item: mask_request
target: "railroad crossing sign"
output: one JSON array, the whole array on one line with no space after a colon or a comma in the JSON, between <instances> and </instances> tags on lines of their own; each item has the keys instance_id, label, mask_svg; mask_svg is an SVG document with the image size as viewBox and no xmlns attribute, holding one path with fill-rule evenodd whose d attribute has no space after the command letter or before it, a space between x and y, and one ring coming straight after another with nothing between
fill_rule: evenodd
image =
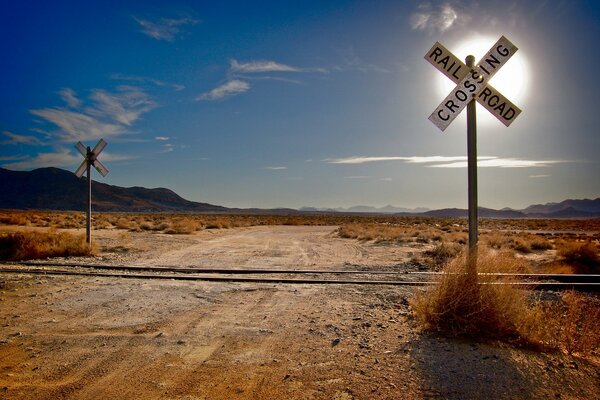
<instances>
[{"instance_id":1,"label":"railroad crossing sign","mask_svg":"<svg viewBox=\"0 0 600 400\"><path fill-rule=\"evenodd\" d=\"M75 173L80 179L83 174L88 168L90 164L104 177L108 174L108 170L97 158L98 156L106 146L108 144L101 138L92 151L89 146L87 148L79 141L75 146L76 148L81 154L85 159L84 160L76 171Z\"/></svg>"},{"instance_id":2,"label":"railroad crossing sign","mask_svg":"<svg viewBox=\"0 0 600 400\"><path fill-rule=\"evenodd\" d=\"M84 172L87 172L87 184L88 188L87 199L86 237L86 242L91 245L91 165L104 177L109 173L108 169L97 159L98 155L103 151L107 144L103 139L100 139L93 150L89 147L85 147L80 141L74 146L81 154L85 158L74 174L79 178L81 178Z\"/></svg>"},{"instance_id":3,"label":"railroad crossing sign","mask_svg":"<svg viewBox=\"0 0 600 400\"><path fill-rule=\"evenodd\" d=\"M476 267L478 232L477 179L477 142L476 113L475 100L481 104L505 125L509 126L520 113L520 109L489 84L488 82L497 72L514 54L519 49L506 38L502 36L476 65L475 58L470 54L466 59L466 65L438 42L425 54L425 59L457 84L453 90L442 102L428 118L443 132L466 106L467 108L467 142L468 164L468 203L470 271L474 272Z\"/></svg>"},{"instance_id":4,"label":"railroad crossing sign","mask_svg":"<svg viewBox=\"0 0 600 400\"><path fill-rule=\"evenodd\" d=\"M488 83L495 74L512 56L519 49L506 38L502 36L492 47L473 69L469 69L464 63L437 41L424 58L458 85L453 90L428 118L443 132L447 127L465 107L470 100L475 99L481 104L505 125L509 126L522 111Z\"/></svg>"}]
</instances>

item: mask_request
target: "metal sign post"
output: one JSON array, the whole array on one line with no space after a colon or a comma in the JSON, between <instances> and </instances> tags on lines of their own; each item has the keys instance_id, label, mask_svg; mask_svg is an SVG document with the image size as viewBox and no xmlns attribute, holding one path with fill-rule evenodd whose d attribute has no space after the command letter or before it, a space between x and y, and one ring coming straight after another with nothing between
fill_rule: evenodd
<instances>
[{"instance_id":1,"label":"metal sign post","mask_svg":"<svg viewBox=\"0 0 600 400\"><path fill-rule=\"evenodd\" d=\"M101 138L92 151L89 146L85 147L80 141L75 145L76 149L81 153L84 158L84 160L74 174L80 179L84 172L87 172L87 204L86 227L86 242L91 245L91 182L92 184L91 175L91 169L92 165L104 178L109 173L108 169L97 159L98 156L106 146L108 144Z\"/></svg>"},{"instance_id":2,"label":"metal sign post","mask_svg":"<svg viewBox=\"0 0 600 400\"><path fill-rule=\"evenodd\" d=\"M469 240L470 267L474 273L476 265L478 234L477 153L476 101L481 104L506 126L510 125L522 111L488 83L495 74L512 56L519 49L506 38L503 35L476 65L475 58L470 54L466 59L466 65L437 41L424 58L450 79L454 81L457 85L428 118L443 132L465 107L467 108L468 195Z\"/></svg>"}]
</instances>

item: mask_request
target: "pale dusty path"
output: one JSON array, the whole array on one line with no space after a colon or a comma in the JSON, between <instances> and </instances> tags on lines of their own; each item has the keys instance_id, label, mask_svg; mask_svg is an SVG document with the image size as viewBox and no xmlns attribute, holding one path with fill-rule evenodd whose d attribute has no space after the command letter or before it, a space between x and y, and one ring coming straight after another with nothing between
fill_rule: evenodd
<instances>
[{"instance_id":1,"label":"pale dusty path","mask_svg":"<svg viewBox=\"0 0 600 400\"><path fill-rule=\"evenodd\" d=\"M407 301L417 289L408 287L247 284L138 280L100 278L0 275L0 399L401 399L440 398L461 399L600 398L597 366L564 355L532 352L496 344L487 345L448 340L420 333L411 317ZM95 232L98 243L111 250L91 262L209 266L256 267L369 268L403 268L402 262L423 248L407 249L340 239L333 235L334 227L303 227L276 226L225 230L180 236L110 231Z\"/></svg>"},{"instance_id":2,"label":"pale dusty path","mask_svg":"<svg viewBox=\"0 0 600 400\"><path fill-rule=\"evenodd\" d=\"M156 265L230 268L288 268L335 269L350 266L363 268L398 267L429 246L423 244L418 248L402 245L380 245L339 238L336 233L337 227L327 226L258 226L256 227L203 231L190 235L170 235L147 233L125 234L114 231L98 231L95 241L107 249L120 244L142 250L119 255L118 260L122 263L134 263L140 265ZM114 256L106 255L102 259L115 262Z\"/></svg>"}]
</instances>

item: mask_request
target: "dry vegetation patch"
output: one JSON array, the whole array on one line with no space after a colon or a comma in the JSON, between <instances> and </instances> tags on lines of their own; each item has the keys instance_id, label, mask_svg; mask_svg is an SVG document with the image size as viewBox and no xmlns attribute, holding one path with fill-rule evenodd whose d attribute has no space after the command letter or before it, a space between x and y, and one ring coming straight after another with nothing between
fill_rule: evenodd
<instances>
[{"instance_id":1,"label":"dry vegetation patch","mask_svg":"<svg viewBox=\"0 0 600 400\"><path fill-rule=\"evenodd\" d=\"M485 272L528 272L528 266L524 258L517 258L507 252L495 252L482 250L479 255L477 263L478 275L467 273L468 259L467 255L463 254L452 260L446 267L438 285L432 287L416 295L411 301L412 308L417 318L425 329L450 336L463 336L486 340L493 339L551 349L560 349L570 353L595 354L600 350L600 303L597 297L571 292L562 295L553 300L546 300L533 296L531 290L525 290L509 285L498 285L495 278ZM503 282L511 282L504 277Z\"/></svg>"},{"instance_id":2,"label":"dry vegetation patch","mask_svg":"<svg viewBox=\"0 0 600 400\"><path fill-rule=\"evenodd\" d=\"M51 257L76 256L85 256L95 254L95 248L91 248L85 241L85 235L75 235L65 232L57 232L55 229L48 232L22 232L8 233L0 236L0 260L14 261L18 261Z\"/></svg>"}]
</instances>

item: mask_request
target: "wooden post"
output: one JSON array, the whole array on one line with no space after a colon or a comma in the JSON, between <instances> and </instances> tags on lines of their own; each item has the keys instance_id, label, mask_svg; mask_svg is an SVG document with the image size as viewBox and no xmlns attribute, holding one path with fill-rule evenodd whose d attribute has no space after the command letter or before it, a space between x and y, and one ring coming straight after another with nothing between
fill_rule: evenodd
<instances>
[{"instance_id":1,"label":"wooden post","mask_svg":"<svg viewBox=\"0 0 600 400\"><path fill-rule=\"evenodd\" d=\"M92 183L91 176L91 162L90 158L92 153L90 147L87 147L87 187L88 191L87 196L87 205L86 228L86 242L91 246L91 181Z\"/></svg>"},{"instance_id":2,"label":"wooden post","mask_svg":"<svg viewBox=\"0 0 600 400\"><path fill-rule=\"evenodd\" d=\"M469 235L468 248L469 246L469 268L472 272L476 272L476 268L478 244L478 200L477 177L477 134L476 111L476 101L474 97L467 105L467 140L468 162L468 213ZM475 67L475 60L474 56L470 55L466 57L467 68L472 69Z\"/></svg>"}]
</instances>

